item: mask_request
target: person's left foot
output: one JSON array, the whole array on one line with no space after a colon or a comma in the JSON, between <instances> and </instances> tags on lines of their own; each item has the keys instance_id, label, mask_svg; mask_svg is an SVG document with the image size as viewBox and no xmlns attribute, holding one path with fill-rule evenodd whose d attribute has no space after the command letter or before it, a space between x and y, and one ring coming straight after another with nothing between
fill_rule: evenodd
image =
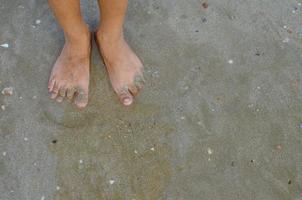
<instances>
[{"instance_id":1,"label":"person's left foot","mask_svg":"<svg viewBox=\"0 0 302 200\"><path fill-rule=\"evenodd\" d=\"M134 52L133 52L124 39L123 36L113 37L113 34L103 34L101 31L95 34L97 43L107 69L111 82L113 88L120 100L123 105L128 106L132 104L135 96L137 96L140 91L143 87L144 83L143 70L143 64Z\"/></svg>"}]
</instances>

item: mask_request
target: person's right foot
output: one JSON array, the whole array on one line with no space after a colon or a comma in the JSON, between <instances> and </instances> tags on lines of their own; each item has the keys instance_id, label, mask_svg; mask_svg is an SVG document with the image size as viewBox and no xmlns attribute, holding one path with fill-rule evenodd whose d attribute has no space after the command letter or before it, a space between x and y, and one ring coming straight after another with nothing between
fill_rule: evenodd
<instances>
[{"instance_id":1,"label":"person's right foot","mask_svg":"<svg viewBox=\"0 0 302 200\"><path fill-rule=\"evenodd\" d=\"M78 38L71 41L66 41L62 51L55 64L52 70L49 80L48 88L52 99L56 99L57 102L62 102L66 98L70 101L75 103L76 107L82 108L86 106L88 102L89 78L90 61L91 43L91 36L88 30L85 34L78 35Z\"/></svg>"}]
</instances>

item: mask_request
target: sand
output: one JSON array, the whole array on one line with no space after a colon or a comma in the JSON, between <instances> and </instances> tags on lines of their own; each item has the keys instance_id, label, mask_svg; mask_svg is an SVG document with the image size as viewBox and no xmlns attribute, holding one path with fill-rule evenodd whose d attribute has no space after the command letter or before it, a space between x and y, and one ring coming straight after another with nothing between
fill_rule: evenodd
<instances>
[{"instance_id":1,"label":"sand","mask_svg":"<svg viewBox=\"0 0 302 200\"><path fill-rule=\"evenodd\" d=\"M0 44L8 44L0 48L0 91L8 87L14 88L11 96L0 95L0 105L6 107L0 111L0 200L180 200L288 200L302 200L302 51L302 1L267 0L255 1L231 0L208 0L208 7L202 5L204 1L194 0L186 1L182 0L150 1L142 0L130 1L125 30L126 38L144 62L147 82L145 89L133 106L126 108L121 106L111 88L106 72L95 45L93 46L89 106L81 112L68 103L58 104L50 100L47 90L48 76L64 42L63 35L45 1L0 0ZM98 23L98 13L96 1L82 1L83 13L92 30Z\"/></svg>"}]
</instances>

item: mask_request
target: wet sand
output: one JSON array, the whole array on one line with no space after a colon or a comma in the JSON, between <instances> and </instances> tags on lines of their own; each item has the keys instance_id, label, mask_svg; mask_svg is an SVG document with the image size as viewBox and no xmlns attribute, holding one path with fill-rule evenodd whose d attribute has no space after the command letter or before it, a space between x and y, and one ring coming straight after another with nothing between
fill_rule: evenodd
<instances>
[{"instance_id":1,"label":"wet sand","mask_svg":"<svg viewBox=\"0 0 302 200\"><path fill-rule=\"evenodd\" d=\"M64 42L62 33L51 14L46 1L0 0L0 45L8 44L0 47L0 91L7 87L13 87L13 95L0 95L0 199L7 200L189 200L211 199L216 200L258 200L302 200L302 82L302 1L290 0L243 1L239 0L208 0L208 7L202 5L203 1L195 0L185 1L181 0L153 1L139 0L130 2L125 31L126 38L145 64L147 85L135 104L128 108L122 107L112 90L105 69L94 43L92 57L89 107L80 111L67 103L58 104L50 100L47 90L48 76ZM84 0L82 4L84 17L92 29L98 25L98 14L96 2Z\"/></svg>"}]
</instances>

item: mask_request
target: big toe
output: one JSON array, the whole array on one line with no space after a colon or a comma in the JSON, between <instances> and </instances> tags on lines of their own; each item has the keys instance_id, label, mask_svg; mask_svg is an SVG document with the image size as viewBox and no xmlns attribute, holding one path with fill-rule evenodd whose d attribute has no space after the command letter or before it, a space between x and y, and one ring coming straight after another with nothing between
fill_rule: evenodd
<instances>
[{"instance_id":1,"label":"big toe","mask_svg":"<svg viewBox=\"0 0 302 200\"><path fill-rule=\"evenodd\" d=\"M129 89L123 89L122 91L118 93L118 96L121 103L125 106L130 106L133 102L134 98L133 97L128 90Z\"/></svg>"},{"instance_id":2,"label":"big toe","mask_svg":"<svg viewBox=\"0 0 302 200\"><path fill-rule=\"evenodd\" d=\"M78 89L75 96L74 101L75 105L79 108L83 108L87 106L88 102L88 88L87 90L79 89Z\"/></svg>"}]
</instances>

